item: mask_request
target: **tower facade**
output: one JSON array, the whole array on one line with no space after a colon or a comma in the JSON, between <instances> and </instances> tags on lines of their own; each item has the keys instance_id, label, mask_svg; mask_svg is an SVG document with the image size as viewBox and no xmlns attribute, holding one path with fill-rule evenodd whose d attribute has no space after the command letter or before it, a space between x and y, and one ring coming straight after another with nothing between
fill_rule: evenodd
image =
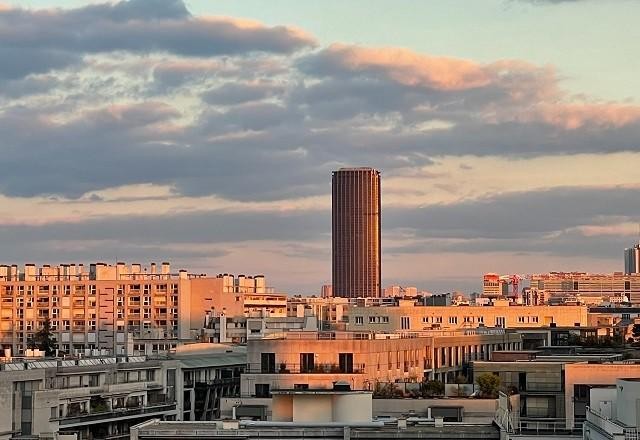
<instances>
[{"instance_id":1,"label":"tower facade","mask_svg":"<svg viewBox=\"0 0 640 440\"><path fill-rule=\"evenodd\" d=\"M371 168L343 168L332 173L332 273L333 295L339 297L379 297L381 293L381 205L380 172Z\"/></svg>"}]
</instances>

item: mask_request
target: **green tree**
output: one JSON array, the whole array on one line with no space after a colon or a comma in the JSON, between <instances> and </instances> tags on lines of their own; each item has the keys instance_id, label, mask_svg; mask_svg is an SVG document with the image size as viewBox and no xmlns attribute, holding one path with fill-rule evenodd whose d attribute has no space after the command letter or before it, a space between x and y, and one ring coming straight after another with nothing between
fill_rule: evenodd
<instances>
[{"instance_id":1,"label":"green tree","mask_svg":"<svg viewBox=\"0 0 640 440\"><path fill-rule=\"evenodd\" d=\"M422 393L424 397L428 397L443 396L445 393L445 385L443 382L435 380L430 380L422 383Z\"/></svg>"},{"instance_id":2,"label":"green tree","mask_svg":"<svg viewBox=\"0 0 640 440\"><path fill-rule=\"evenodd\" d=\"M500 379L498 376L491 373L484 373L479 376L476 380L480 390L481 395L484 397L494 398L497 397L500 385Z\"/></svg>"},{"instance_id":3,"label":"green tree","mask_svg":"<svg viewBox=\"0 0 640 440\"><path fill-rule=\"evenodd\" d=\"M640 343L640 324L634 324L632 328L632 336L635 343L636 344Z\"/></svg>"},{"instance_id":4,"label":"green tree","mask_svg":"<svg viewBox=\"0 0 640 440\"><path fill-rule=\"evenodd\" d=\"M34 341L35 347L44 352L46 356L51 356L55 355L56 344L53 338L53 334L51 330L51 324L49 318L46 318L41 329L34 335Z\"/></svg>"},{"instance_id":5,"label":"green tree","mask_svg":"<svg viewBox=\"0 0 640 440\"><path fill-rule=\"evenodd\" d=\"M460 374L455 377L455 382L457 385L457 390L456 392L459 397L463 395L463 393L461 393L460 386L462 384L466 384L468 379L467 378L465 375Z\"/></svg>"}]
</instances>

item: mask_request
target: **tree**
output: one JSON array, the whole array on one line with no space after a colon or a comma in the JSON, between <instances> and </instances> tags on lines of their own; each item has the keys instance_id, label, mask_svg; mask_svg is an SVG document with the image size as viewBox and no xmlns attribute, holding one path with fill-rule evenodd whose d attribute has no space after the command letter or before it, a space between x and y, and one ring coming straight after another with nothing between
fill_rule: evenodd
<instances>
[{"instance_id":1,"label":"tree","mask_svg":"<svg viewBox=\"0 0 640 440\"><path fill-rule=\"evenodd\" d=\"M632 328L632 336L635 343L636 344L640 343L640 324L634 324Z\"/></svg>"},{"instance_id":2,"label":"tree","mask_svg":"<svg viewBox=\"0 0 640 440\"><path fill-rule=\"evenodd\" d=\"M55 355L56 344L51 330L51 324L49 318L46 318L41 329L34 335L34 342L36 347L45 353L45 356L51 356Z\"/></svg>"},{"instance_id":3,"label":"tree","mask_svg":"<svg viewBox=\"0 0 640 440\"><path fill-rule=\"evenodd\" d=\"M455 378L455 382L457 385L457 390L456 392L458 397L464 396L463 395L463 393L461 393L460 386L462 384L466 384L467 382L467 377L464 375L457 375Z\"/></svg>"},{"instance_id":4,"label":"tree","mask_svg":"<svg viewBox=\"0 0 640 440\"><path fill-rule=\"evenodd\" d=\"M443 396L445 393L445 385L443 382L435 380L430 380L422 383L422 393L424 397L428 397Z\"/></svg>"},{"instance_id":5,"label":"tree","mask_svg":"<svg viewBox=\"0 0 640 440\"><path fill-rule=\"evenodd\" d=\"M476 381L480 389L480 394L484 397L494 398L497 397L500 384L500 379L498 376L491 373L484 373L479 376Z\"/></svg>"}]
</instances>

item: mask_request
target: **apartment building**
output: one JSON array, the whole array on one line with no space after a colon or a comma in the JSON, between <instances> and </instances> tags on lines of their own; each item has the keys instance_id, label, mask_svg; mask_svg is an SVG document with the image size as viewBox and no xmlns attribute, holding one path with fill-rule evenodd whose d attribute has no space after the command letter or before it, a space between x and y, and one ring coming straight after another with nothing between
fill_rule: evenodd
<instances>
[{"instance_id":1,"label":"apartment building","mask_svg":"<svg viewBox=\"0 0 640 440\"><path fill-rule=\"evenodd\" d=\"M129 427L148 419L173 420L213 420L219 416L220 398L238 395L241 374L246 364L246 354L242 348L196 344L171 356L156 358L144 356L110 357L94 357L70 359L15 359L0 365L0 438L7 439L18 437L41 438L52 438L56 435L70 435L76 439L107 439L128 438Z\"/></svg>"},{"instance_id":2,"label":"apartment building","mask_svg":"<svg viewBox=\"0 0 640 440\"><path fill-rule=\"evenodd\" d=\"M2 364L0 379L2 397L0 401L0 430L2 438L24 437L49 438L55 433L76 433L79 438L108 438L126 435L130 426L150 418L175 419L177 415L176 406L176 377L177 363L173 361L162 362L141 357L104 357L72 360L49 359L31 362L19 362Z\"/></svg>"},{"instance_id":3,"label":"apartment building","mask_svg":"<svg viewBox=\"0 0 640 440\"><path fill-rule=\"evenodd\" d=\"M286 300L268 291L262 276L252 277L221 275L212 278L202 274L191 274L184 270L172 274L170 264L166 262L158 266L154 262L147 269L138 264L128 266L123 263L112 265L97 263L88 266L71 264L37 267L32 264L26 264L21 272L16 265L0 267L0 345L14 355L22 355L39 330L48 319L59 350L64 353L101 354L151 354L169 350L184 342L197 341L207 310L237 315L256 312L261 309L268 313L273 309L281 310L280 314L286 314ZM274 306L272 296L277 297Z\"/></svg>"},{"instance_id":4,"label":"apartment building","mask_svg":"<svg viewBox=\"0 0 640 440\"><path fill-rule=\"evenodd\" d=\"M469 330L460 332L434 332L395 334L377 334L370 332L289 332L272 339L249 340L247 344L247 369L241 380L241 395L249 397L268 397L273 389L330 389L335 381L344 381L356 390L368 389L373 390L378 383L401 381L420 381L427 377L451 382L474 359L487 359L494 350L510 349L515 350L522 348L520 335L506 333L500 330L484 333Z\"/></svg>"},{"instance_id":5,"label":"apartment building","mask_svg":"<svg viewBox=\"0 0 640 440\"><path fill-rule=\"evenodd\" d=\"M301 317L278 316L258 317L248 317L244 316L228 317L223 315L215 316L208 315L205 321L205 325L202 330L201 341L212 343L224 343L243 344L252 339L259 339L269 337L290 331L319 331L317 318L313 315L309 315Z\"/></svg>"},{"instance_id":6,"label":"apartment building","mask_svg":"<svg viewBox=\"0 0 640 440\"><path fill-rule=\"evenodd\" d=\"M519 394L520 407L513 410L517 412L521 430L541 429L546 430L563 429L572 430L581 425L586 417L592 391L601 387L614 385L618 377L640 378L640 361L619 361L620 355L594 354L596 355L583 355L537 356L533 359L506 361L477 361L472 364L474 380L486 373L498 375L502 388L505 392Z\"/></svg>"},{"instance_id":7,"label":"apartment building","mask_svg":"<svg viewBox=\"0 0 640 440\"><path fill-rule=\"evenodd\" d=\"M535 274L530 276L530 287L539 291L544 291L547 301L551 301L555 298L567 298L571 300L579 299L585 302L589 302L589 298L595 298L595 303L625 296L633 303L640 303L640 274L635 273L627 274L620 272L615 272L611 274L593 274L581 272L553 272L544 274Z\"/></svg>"},{"instance_id":8,"label":"apartment building","mask_svg":"<svg viewBox=\"0 0 640 440\"><path fill-rule=\"evenodd\" d=\"M413 301L399 301L397 306L383 307L368 307L350 306L347 311L348 317L348 329L356 331L377 331L381 332L433 330L437 329L450 330L470 329L480 327L517 329L522 328L558 326L570 327L586 326L588 322L588 308L584 306L526 306L516 305L507 301L496 301L492 306L416 306Z\"/></svg>"}]
</instances>

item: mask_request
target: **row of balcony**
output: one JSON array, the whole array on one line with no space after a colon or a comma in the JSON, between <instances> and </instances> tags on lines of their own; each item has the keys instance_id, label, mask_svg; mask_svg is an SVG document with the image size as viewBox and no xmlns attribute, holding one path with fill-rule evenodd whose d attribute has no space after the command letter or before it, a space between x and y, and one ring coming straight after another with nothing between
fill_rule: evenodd
<instances>
[{"instance_id":1,"label":"row of balcony","mask_svg":"<svg viewBox=\"0 0 640 440\"><path fill-rule=\"evenodd\" d=\"M363 374L365 371L365 364L342 365L331 363L316 363L312 365L297 364L293 363L281 363L277 365L247 364L246 373L273 374Z\"/></svg>"}]
</instances>

